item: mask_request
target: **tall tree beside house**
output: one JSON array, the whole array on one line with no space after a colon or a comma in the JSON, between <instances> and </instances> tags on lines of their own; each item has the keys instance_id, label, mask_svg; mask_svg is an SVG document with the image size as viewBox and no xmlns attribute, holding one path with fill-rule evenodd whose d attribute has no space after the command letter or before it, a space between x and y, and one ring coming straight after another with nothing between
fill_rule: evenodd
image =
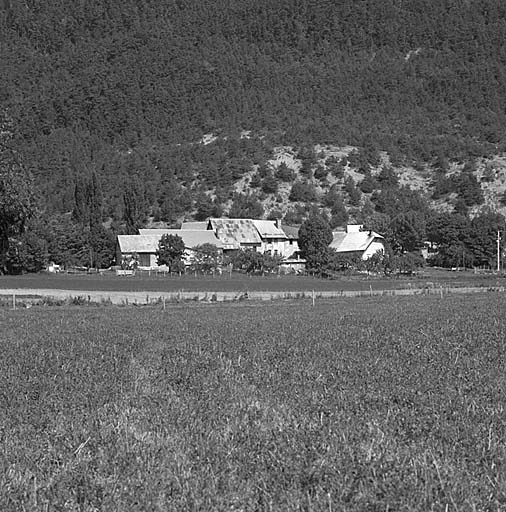
<instances>
[{"instance_id":1,"label":"tall tree beside house","mask_svg":"<svg viewBox=\"0 0 506 512\"><path fill-rule=\"evenodd\" d=\"M75 187L73 216L76 221L91 229L102 222L102 204L103 203L101 186L95 169L88 174L80 177L76 183Z\"/></svg>"},{"instance_id":2,"label":"tall tree beside house","mask_svg":"<svg viewBox=\"0 0 506 512\"><path fill-rule=\"evenodd\" d=\"M38 219L32 218L29 222L26 230L18 235L9 240L9 249L7 253L6 263L7 269L9 274L19 274L27 272L39 272L44 268L48 261L48 245L45 238L46 232L46 227L41 224Z\"/></svg>"},{"instance_id":3,"label":"tall tree beside house","mask_svg":"<svg viewBox=\"0 0 506 512\"><path fill-rule=\"evenodd\" d=\"M332 231L326 219L317 214L313 214L302 224L299 230L299 238L298 243L300 248L301 254L306 261L306 268L312 272L320 273L328 266L332 252L329 246L333 238Z\"/></svg>"},{"instance_id":4,"label":"tall tree beside house","mask_svg":"<svg viewBox=\"0 0 506 512\"><path fill-rule=\"evenodd\" d=\"M398 253L412 252L421 249L426 238L426 221L423 213L415 211L408 211L397 215L391 220L388 234L391 235L388 240L393 250Z\"/></svg>"},{"instance_id":5,"label":"tall tree beside house","mask_svg":"<svg viewBox=\"0 0 506 512\"><path fill-rule=\"evenodd\" d=\"M468 245L471 222L467 216L455 213L440 213L431 216L427 224L427 240L432 243L437 247L437 252L430 257L430 264L446 267L472 266L474 257Z\"/></svg>"},{"instance_id":6,"label":"tall tree beside house","mask_svg":"<svg viewBox=\"0 0 506 512\"><path fill-rule=\"evenodd\" d=\"M180 272L184 270L184 265L183 258L185 250L185 247L183 239L177 235L166 234L162 236L159 242L157 252L156 250L157 261L158 265L165 265L169 268L170 272Z\"/></svg>"},{"instance_id":7,"label":"tall tree beside house","mask_svg":"<svg viewBox=\"0 0 506 512\"><path fill-rule=\"evenodd\" d=\"M85 260L85 265L98 268L108 267L111 263L114 252L114 240L102 225L103 207L103 198L101 186L97 173L94 169L87 175L80 178L76 184L75 189L75 204L73 213L73 217L82 227L85 233L86 249L88 256Z\"/></svg>"},{"instance_id":8,"label":"tall tree beside house","mask_svg":"<svg viewBox=\"0 0 506 512\"><path fill-rule=\"evenodd\" d=\"M123 219L125 223L127 234L137 234L139 228L143 227L147 217L148 207L145 195L145 189L143 184L137 175L132 175L125 185L123 191Z\"/></svg>"},{"instance_id":9,"label":"tall tree beside house","mask_svg":"<svg viewBox=\"0 0 506 512\"><path fill-rule=\"evenodd\" d=\"M44 219L46 224L46 237L48 248L49 259L57 264L61 265L66 268L73 266L85 266L89 257L87 234L78 223L73 220L70 215L52 215Z\"/></svg>"}]
</instances>

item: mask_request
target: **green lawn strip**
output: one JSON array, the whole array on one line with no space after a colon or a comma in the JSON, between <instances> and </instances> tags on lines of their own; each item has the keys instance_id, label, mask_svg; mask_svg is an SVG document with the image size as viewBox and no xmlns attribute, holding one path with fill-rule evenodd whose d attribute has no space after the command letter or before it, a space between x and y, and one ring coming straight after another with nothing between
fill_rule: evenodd
<instances>
[{"instance_id":1,"label":"green lawn strip","mask_svg":"<svg viewBox=\"0 0 506 512\"><path fill-rule=\"evenodd\" d=\"M140 274L133 277L118 277L110 273L103 275L27 274L19 276L0 276L0 289L21 289L55 289L85 291L91 290L104 291L190 292L194 291L205 292L230 291L234 292L255 291L284 291L291 292L303 290L309 291L362 290L383 290L411 288L472 286L477 287L503 287L505 281L502 275L485 275L462 272L436 271L429 269L419 276L407 276L386 278L382 276L344 276L338 279L320 279L307 276L250 276L242 274L215 276L163 276Z\"/></svg>"},{"instance_id":2,"label":"green lawn strip","mask_svg":"<svg viewBox=\"0 0 506 512\"><path fill-rule=\"evenodd\" d=\"M48 308L44 310L0 311L2 358L0 362L3 460L0 477L0 509L5 510L35 509L175 510L298 510L447 510L500 509L505 503L505 347L503 342L505 298L498 294L472 296L389 298L365 298L308 306L230 307L223 305L162 310L113 308Z\"/></svg>"}]
</instances>

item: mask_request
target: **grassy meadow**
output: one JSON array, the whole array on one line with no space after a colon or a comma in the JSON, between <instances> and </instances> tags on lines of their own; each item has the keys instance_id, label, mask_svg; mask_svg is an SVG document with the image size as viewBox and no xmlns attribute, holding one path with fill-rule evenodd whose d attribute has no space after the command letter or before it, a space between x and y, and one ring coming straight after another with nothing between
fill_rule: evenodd
<instances>
[{"instance_id":1,"label":"grassy meadow","mask_svg":"<svg viewBox=\"0 0 506 512\"><path fill-rule=\"evenodd\" d=\"M468 296L373 297L319 302L311 308L306 301L173 306L164 310L158 307L36 307L14 311L0 307L0 510L5 511L308 510L336 511L453 510L506 510L506 318L506 296L495 292Z\"/></svg>"},{"instance_id":2,"label":"grassy meadow","mask_svg":"<svg viewBox=\"0 0 506 512\"><path fill-rule=\"evenodd\" d=\"M80 291L149 291L153 292L202 291L212 292L227 291L302 291L369 290L371 286L375 289L386 290L408 288L422 288L433 285L440 286L463 287L469 286L486 288L506 285L506 274L476 274L471 271L459 272L427 268L415 276L399 276L393 277L356 275L350 276L344 275L336 279L322 279L301 275L281 275L252 276L234 272L230 276L227 272L221 276L199 275L167 276L155 273L139 272L134 277L117 277L113 271L102 274L56 274L42 273L11 276L0 276L0 289L62 289Z\"/></svg>"}]
</instances>

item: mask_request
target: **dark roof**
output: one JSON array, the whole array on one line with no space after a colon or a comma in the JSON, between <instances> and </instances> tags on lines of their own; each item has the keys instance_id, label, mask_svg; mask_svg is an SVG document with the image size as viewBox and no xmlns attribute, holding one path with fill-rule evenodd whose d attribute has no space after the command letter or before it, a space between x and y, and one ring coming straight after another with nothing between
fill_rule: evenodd
<instances>
[{"instance_id":1,"label":"dark roof","mask_svg":"<svg viewBox=\"0 0 506 512\"><path fill-rule=\"evenodd\" d=\"M285 234L288 239L297 240L298 240L299 227L283 225L282 224L281 228Z\"/></svg>"}]
</instances>

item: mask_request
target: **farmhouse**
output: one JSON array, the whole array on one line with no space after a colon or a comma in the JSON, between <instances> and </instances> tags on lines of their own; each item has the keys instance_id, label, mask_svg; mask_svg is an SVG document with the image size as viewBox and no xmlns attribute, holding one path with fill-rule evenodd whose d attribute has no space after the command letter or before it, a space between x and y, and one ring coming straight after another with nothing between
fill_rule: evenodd
<instances>
[{"instance_id":1,"label":"farmhouse","mask_svg":"<svg viewBox=\"0 0 506 512\"><path fill-rule=\"evenodd\" d=\"M278 255L284 258L292 257L299 250L297 242L298 238L298 228L281 226L281 220L240 219L212 218L207 223L207 229L214 231L217 237L221 240L224 245L224 250L251 249L261 253L269 253L273 255ZM203 223L183 223L182 229L186 229Z\"/></svg>"},{"instance_id":2,"label":"farmhouse","mask_svg":"<svg viewBox=\"0 0 506 512\"><path fill-rule=\"evenodd\" d=\"M212 231L206 230L187 230L165 229L139 229L139 235L118 235L117 239L116 260L118 264L126 259L134 257L138 262L139 268L149 269L158 267L156 253L160 239L164 235L176 235L182 238L185 245L185 261L190 264L195 247L205 244L211 244L216 246L221 252L223 245L216 237Z\"/></svg>"},{"instance_id":3,"label":"farmhouse","mask_svg":"<svg viewBox=\"0 0 506 512\"><path fill-rule=\"evenodd\" d=\"M140 268L154 268L158 267L156 253L160 239L165 234L182 237L186 249L184 261L188 264L192 262L195 247L205 244L215 245L222 252L243 249L280 256L282 260L281 266L286 269L299 270L304 267L305 260L301 258L298 245L298 227L282 226L278 220L212 218L204 222L185 222L180 229L140 229L138 235L119 235L117 241L117 263L133 258L137 261ZM340 254L359 256L362 260L366 260L378 252L385 253L384 237L373 231L362 231L362 225L349 225L343 229L334 232L330 247Z\"/></svg>"},{"instance_id":4,"label":"farmhouse","mask_svg":"<svg viewBox=\"0 0 506 512\"><path fill-rule=\"evenodd\" d=\"M246 249L250 249L261 252L262 244L262 240L256 228L253 220L247 219L210 218L208 222L208 229L215 233L216 237L222 242L224 251L231 250Z\"/></svg>"},{"instance_id":5,"label":"farmhouse","mask_svg":"<svg viewBox=\"0 0 506 512\"><path fill-rule=\"evenodd\" d=\"M282 225L282 229L286 237L285 244L284 254L286 254L288 258L296 259L300 259L299 255L298 237L299 229L298 227Z\"/></svg>"},{"instance_id":6,"label":"farmhouse","mask_svg":"<svg viewBox=\"0 0 506 512\"><path fill-rule=\"evenodd\" d=\"M286 241L287 239L286 235L281 228L280 221L264 220L252 220L253 223L261 239L261 243L260 252L274 255L285 256Z\"/></svg>"},{"instance_id":7,"label":"farmhouse","mask_svg":"<svg viewBox=\"0 0 506 512\"><path fill-rule=\"evenodd\" d=\"M347 255L356 255L360 256L362 260L366 260L378 252L385 253L385 243L383 237L373 231L362 231L362 225L349 225L343 230L334 232L332 241L330 245L337 253Z\"/></svg>"}]
</instances>

